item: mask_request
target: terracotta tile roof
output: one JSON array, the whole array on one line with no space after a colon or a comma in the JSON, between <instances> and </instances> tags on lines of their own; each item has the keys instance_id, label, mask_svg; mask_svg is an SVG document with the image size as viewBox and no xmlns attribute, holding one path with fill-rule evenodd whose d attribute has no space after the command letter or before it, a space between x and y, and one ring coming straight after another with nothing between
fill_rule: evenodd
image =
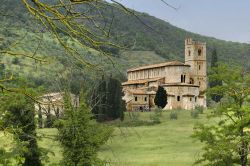
<instances>
[{"instance_id":1,"label":"terracotta tile roof","mask_svg":"<svg viewBox=\"0 0 250 166\"><path fill-rule=\"evenodd\" d=\"M136 71L146 69L156 68L168 66L191 66L189 65L188 65L179 61L170 61L168 62L167 62L155 64L143 66L129 69L126 71L129 72Z\"/></svg>"},{"instance_id":2,"label":"terracotta tile roof","mask_svg":"<svg viewBox=\"0 0 250 166\"><path fill-rule=\"evenodd\" d=\"M156 77L158 78L146 79L134 80L130 80L121 84L124 85L122 86L127 85L140 84L144 84L148 82L152 82L157 81L165 78L163 77Z\"/></svg>"}]
</instances>

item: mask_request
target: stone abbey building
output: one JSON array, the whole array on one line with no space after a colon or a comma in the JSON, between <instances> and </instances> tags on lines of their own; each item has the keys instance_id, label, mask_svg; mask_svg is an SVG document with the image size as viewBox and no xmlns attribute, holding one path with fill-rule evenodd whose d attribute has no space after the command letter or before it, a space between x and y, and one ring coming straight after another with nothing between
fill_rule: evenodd
<instances>
[{"instance_id":1,"label":"stone abbey building","mask_svg":"<svg viewBox=\"0 0 250 166\"><path fill-rule=\"evenodd\" d=\"M206 43L195 41L189 38L185 40L185 63L178 61L173 61L156 64L148 65L130 69L127 72L128 81L122 84L125 96L122 98L126 101L127 111L146 111L153 107L154 107L154 99L158 86L162 86L167 91L168 99L168 103L164 109L184 109L189 110L193 109L198 106L206 107L206 96L205 92L207 87Z\"/></svg>"}]
</instances>

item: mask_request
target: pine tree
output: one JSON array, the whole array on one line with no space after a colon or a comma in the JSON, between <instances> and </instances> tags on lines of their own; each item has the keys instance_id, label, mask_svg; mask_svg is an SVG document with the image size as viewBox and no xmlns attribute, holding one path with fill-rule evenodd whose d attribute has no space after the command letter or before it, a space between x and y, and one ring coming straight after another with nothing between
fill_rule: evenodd
<instances>
[{"instance_id":1,"label":"pine tree","mask_svg":"<svg viewBox=\"0 0 250 166\"><path fill-rule=\"evenodd\" d=\"M97 153L101 145L102 145L107 141L111 134L112 130L101 125L97 123L92 119L92 115L89 108L86 103L82 94L81 93L80 106L77 108L72 106L70 100L68 96L65 97L65 114L64 119L59 122L57 126L59 132L58 135L58 139L62 146L63 150L63 159L61 164L67 166L84 166L99 165L103 165L101 160L97 158Z\"/></svg>"},{"instance_id":2,"label":"pine tree","mask_svg":"<svg viewBox=\"0 0 250 166\"><path fill-rule=\"evenodd\" d=\"M167 104L167 93L165 89L161 86L159 86L157 91L156 94L154 101L156 106L161 107L159 108L164 108Z\"/></svg>"},{"instance_id":3,"label":"pine tree","mask_svg":"<svg viewBox=\"0 0 250 166\"><path fill-rule=\"evenodd\" d=\"M211 68L212 70L216 68L217 70L218 64L218 58L216 49L214 49L212 53L211 64ZM221 86L222 84L222 80L218 79L217 80L209 81L210 88L216 87L217 86ZM221 95L216 94L212 94L211 97L213 101L218 102L220 101L223 96ZM215 72L219 72L221 71L217 71Z\"/></svg>"}]
</instances>

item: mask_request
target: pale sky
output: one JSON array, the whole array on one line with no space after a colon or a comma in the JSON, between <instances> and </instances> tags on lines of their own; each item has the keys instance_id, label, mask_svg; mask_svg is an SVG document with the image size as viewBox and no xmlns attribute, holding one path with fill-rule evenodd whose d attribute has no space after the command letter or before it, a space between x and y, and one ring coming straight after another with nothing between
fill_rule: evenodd
<instances>
[{"instance_id":1,"label":"pale sky","mask_svg":"<svg viewBox=\"0 0 250 166\"><path fill-rule=\"evenodd\" d=\"M245 42L250 43L250 0L164 0L179 9L176 11L171 8L167 6L160 0L116 0L119 2L130 8L134 9L138 11L145 12L156 17L166 21L176 26L192 32L225 40L232 41L241 42Z\"/></svg>"}]
</instances>

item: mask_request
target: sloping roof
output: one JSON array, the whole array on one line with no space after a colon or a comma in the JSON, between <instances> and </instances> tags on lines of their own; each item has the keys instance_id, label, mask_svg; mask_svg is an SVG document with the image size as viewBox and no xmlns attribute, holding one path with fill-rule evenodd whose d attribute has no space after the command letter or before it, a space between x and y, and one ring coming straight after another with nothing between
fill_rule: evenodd
<instances>
[{"instance_id":1,"label":"sloping roof","mask_svg":"<svg viewBox=\"0 0 250 166\"><path fill-rule=\"evenodd\" d=\"M167 62L155 64L143 66L129 69L126 71L129 72L136 71L146 69L156 68L168 66L188 66L188 67L191 65L188 65L179 61L171 61Z\"/></svg>"},{"instance_id":2,"label":"sloping roof","mask_svg":"<svg viewBox=\"0 0 250 166\"><path fill-rule=\"evenodd\" d=\"M163 77L156 77L158 78L146 79L134 80L130 80L121 84L124 85L122 86L127 85L140 84L144 84L148 82L152 82L157 81L165 78Z\"/></svg>"}]
</instances>

